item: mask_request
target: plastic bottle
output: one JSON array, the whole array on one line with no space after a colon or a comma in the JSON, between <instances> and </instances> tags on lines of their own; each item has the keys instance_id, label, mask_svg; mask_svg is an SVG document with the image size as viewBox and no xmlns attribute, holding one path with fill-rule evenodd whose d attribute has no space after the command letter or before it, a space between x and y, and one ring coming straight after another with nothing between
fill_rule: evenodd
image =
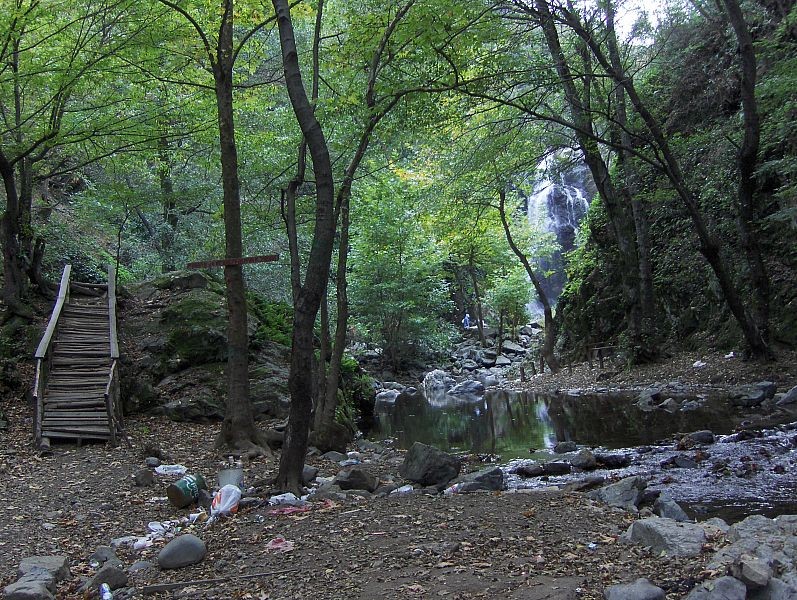
<instances>
[{"instance_id":1,"label":"plastic bottle","mask_svg":"<svg viewBox=\"0 0 797 600\"><path fill-rule=\"evenodd\" d=\"M113 594L110 587L108 583L102 583L99 588L99 596L100 600L113 600Z\"/></svg>"}]
</instances>

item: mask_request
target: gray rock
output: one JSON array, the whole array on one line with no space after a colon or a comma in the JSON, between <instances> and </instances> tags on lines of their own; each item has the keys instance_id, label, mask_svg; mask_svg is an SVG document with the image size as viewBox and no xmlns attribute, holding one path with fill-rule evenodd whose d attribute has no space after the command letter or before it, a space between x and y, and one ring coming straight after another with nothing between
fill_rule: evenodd
<instances>
[{"instance_id":1,"label":"gray rock","mask_svg":"<svg viewBox=\"0 0 797 600\"><path fill-rule=\"evenodd\" d=\"M745 600L747 591L745 585L738 580L732 577L727 576L719 579L706 582L692 590L686 598L686 600Z\"/></svg>"},{"instance_id":2,"label":"gray rock","mask_svg":"<svg viewBox=\"0 0 797 600\"><path fill-rule=\"evenodd\" d=\"M604 592L604 598L607 600L664 600L665 596L664 590L652 584L648 579L641 578L630 584L621 584L608 587Z\"/></svg>"},{"instance_id":3,"label":"gray rock","mask_svg":"<svg viewBox=\"0 0 797 600\"><path fill-rule=\"evenodd\" d=\"M597 466L597 460L594 454L589 449L582 449L573 457L569 460L572 466L583 470L594 470Z\"/></svg>"},{"instance_id":4,"label":"gray rock","mask_svg":"<svg viewBox=\"0 0 797 600\"><path fill-rule=\"evenodd\" d=\"M513 362L508 358L502 354L497 357L495 362L495 366L497 367L501 367L501 368L510 366Z\"/></svg>"},{"instance_id":5,"label":"gray rock","mask_svg":"<svg viewBox=\"0 0 797 600\"><path fill-rule=\"evenodd\" d=\"M128 574L134 574L154 568L153 562L148 561L140 560L133 563L128 569Z\"/></svg>"},{"instance_id":6,"label":"gray rock","mask_svg":"<svg viewBox=\"0 0 797 600\"><path fill-rule=\"evenodd\" d=\"M703 545L706 541L706 535L704 529L698 525L678 522L667 518L652 517L633 522L624 536L628 541L651 548L654 553L664 553L670 556L696 556L701 552Z\"/></svg>"},{"instance_id":7,"label":"gray rock","mask_svg":"<svg viewBox=\"0 0 797 600\"><path fill-rule=\"evenodd\" d=\"M686 441L696 444L713 444L715 440L714 434L709 430L702 430L687 434L683 439Z\"/></svg>"},{"instance_id":8,"label":"gray rock","mask_svg":"<svg viewBox=\"0 0 797 600\"><path fill-rule=\"evenodd\" d=\"M436 448L416 441L407 453L399 471L402 476L409 480L425 486L444 486L458 476L461 464L459 459Z\"/></svg>"},{"instance_id":9,"label":"gray rock","mask_svg":"<svg viewBox=\"0 0 797 600\"><path fill-rule=\"evenodd\" d=\"M448 391L448 395L465 397L466 399L477 400L481 398L484 394L485 390L484 384L479 381L473 380L466 380L456 385Z\"/></svg>"},{"instance_id":10,"label":"gray rock","mask_svg":"<svg viewBox=\"0 0 797 600\"><path fill-rule=\"evenodd\" d=\"M521 465L512 469L511 473L523 477L529 478L542 476L545 472L543 466L539 464L532 465Z\"/></svg>"},{"instance_id":11,"label":"gray rock","mask_svg":"<svg viewBox=\"0 0 797 600\"><path fill-rule=\"evenodd\" d=\"M793 404L797 402L797 385L783 395L776 403L776 405L781 406L789 405Z\"/></svg>"},{"instance_id":12,"label":"gray rock","mask_svg":"<svg viewBox=\"0 0 797 600\"><path fill-rule=\"evenodd\" d=\"M663 410L667 412L673 413L679 410L680 406L678 402L672 398L668 398L656 406L657 408Z\"/></svg>"},{"instance_id":13,"label":"gray rock","mask_svg":"<svg viewBox=\"0 0 797 600\"><path fill-rule=\"evenodd\" d=\"M460 484L458 488L458 492L469 492L481 490L494 491L500 491L504 489L505 485L503 472L500 467L490 467L477 472L468 474L457 479L456 483Z\"/></svg>"},{"instance_id":14,"label":"gray rock","mask_svg":"<svg viewBox=\"0 0 797 600\"><path fill-rule=\"evenodd\" d=\"M690 457L684 454L678 454L667 459L661 462L661 466L664 468L685 468L689 469L698 467L698 463Z\"/></svg>"},{"instance_id":15,"label":"gray rock","mask_svg":"<svg viewBox=\"0 0 797 600\"><path fill-rule=\"evenodd\" d=\"M158 553L157 562L162 569L167 569L180 568L201 562L205 557L207 553L207 549L205 543L200 539L192 534L186 534L175 537Z\"/></svg>"},{"instance_id":16,"label":"gray rock","mask_svg":"<svg viewBox=\"0 0 797 600\"><path fill-rule=\"evenodd\" d=\"M18 567L18 576L22 577L30 572L37 571L45 571L50 573L55 581L58 582L63 580L70 576L69 563L67 557L55 555L56 556L33 556L22 559Z\"/></svg>"},{"instance_id":17,"label":"gray rock","mask_svg":"<svg viewBox=\"0 0 797 600\"><path fill-rule=\"evenodd\" d=\"M308 465L304 465L302 475L303 484L308 485L315 480L319 472L318 468Z\"/></svg>"},{"instance_id":18,"label":"gray rock","mask_svg":"<svg viewBox=\"0 0 797 600\"><path fill-rule=\"evenodd\" d=\"M395 403L396 399L399 395L401 391L395 390L386 390L379 393L375 395L375 407L389 406Z\"/></svg>"},{"instance_id":19,"label":"gray rock","mask_svg":"<svg viewBox=\"0 0 797 600\"><path fill-rule=\"evenodd\" d=\"M91 578L86 586L86 589L93 590L97 589L102 583L107 583L112 590L127 586L128 580L127 574L117 566L106 564Z\"/></svg>"},{"instance_id":20,"label":"gray rock","mask_svg":"<svg viewBox=\"0 0 797 600\"><path fill-rule=\"evenodd\" d=\"M697 400L687 400L682 404L680 408L681 412L688 412L697 410L701 407L701 403Z\"/></svg>"},{"instance_id":21,"label":"gray rock","mask_svg":"<svg viewBox=\"0 0 797 600\"><path fill-rule=\"evenodd\" d=\"M569 474L572 470L570 463L558 461L550 461L542 464L544 475L560 475Z\"/></svg>"},{"instance_id":22,"label":"gray rock","mask_svg":"<svg viewBox=\"0 0 797 600\"><path fill-rule=\"evenodd\" d=\"M736 406L750 408L758 406L767 399L767 391L755 385L739 386L731 392L731 403Z\"/></svg>"},{"instance_id":23,"label":"gray rock","mask_svg":"<svg viewBox=\"0 0 797 600\"><path fill-rule=\"evenodd\" d=\"M578 447L576 443L572 441L561 441L556 444L553 449L554 453L560 454L577 451Z\"/></svg>"},{"instance_id":24,"label":"gray rock","mask_svg":"<svg viewBox=\"0 0 797 600\"><path fill-rule=\"evenodd\" d=\"M762 515L752 515L739 522L731 526L728 532L728 537L729 541L734 542L745 539L755 539L763 537L770 537L779 535L782 531L776 522Z\"/></svg>"},{"instance_id":25,"label":"gray rock","mask_svg":"<svg viewBox=\"0 0 797 600\"><path fill-rule=\"evenodd\" d=\"M478 365L475 361L468 359L463 361L462 362L462 368L466 370L472 371L478 369Z\"/></svg>"},{"instance_id":26,"label":"gray rock","mask_svg":"<svg viewBox=\"0 0 797 600\"><path fill-rule=\"evenodd\" d=\"M753 384L755 388L760 389L765 395L765 399L773 399L777 389L776 383L769 381L761 381Z\"/></svg>"},{"instance_id":27,"label":"gray rock","mask_svg":"<svg viewBox=\"0 0 797 600\"><path fill-rule=\"evenodd\" d=\"M605 503L611 506L618 507L628 510L636 510L639 504L646 486L646 482L640 476L634 476L625 478L616 483L601 488L588 493L588 497Z\"/></svg>"},{"instance_id":28,"label":"gray rock","mask_svg":"<svg viewBox=\"0 0 797 600\"><path fill-rule=\"evenodd\" d=\"M107 563L112 564L119 567L122 563L116 555L113 548L109 546L99 546L96 551L89 556L88 561L91 566L101 566Z\"/></svg>"},{"instance_id":29,"label":"gray rock","mask_svg":"<svg viewBox=\"0 0 797 600\"><path fill-rule=\"evenodd\" d=\"M37 569L29 572L19 579L17 583L27 584L34 588L37 584L41 584L50 592L54 594L57 590L57 583L54 578L52 573L42 570Z\"/></svg>"},{"instance_id":30,"label":"gray rock","mask_svg":"<svg viewBox=\"0 0 797 600\"><path fill-rule=\"evenodd\" d=\"M744 583L748 590L753 590L764 588L768 584L773 575L773 569L767 562L759 558L745 554L736 559L732 564L730 570L730 574Z\"/></svg>"},{"instance_id":31,"label":"gray rock","mask_svg":"<svg viewBox=\"0 0 797 600\"><path fill-rule=\"evenodd\" d=\"M672 499L668 493L661 493L654 503L653 512L660 517L669 518L679 522L685 522L690 520L688 516L678 503Z\"/></svg>"},{"instance_id":32,"label":"gray rock","mask_svg":"<svg viewBox=\"0 0 797 600\"><path fill-rule=\"evenodd\" d=\"M631 456L624 454L597 453L595 456L599 465L607 469L620 469L629 466L631 462Z\"/></svg>"},{"instance_id":33,"label":"gray rock","mask_svg":"<svg viewBox=\"0 0 797 600\"><path fill-rule=\"evenodd\" d=\"M45 585L40 582L34 581L27 581L21 580L6 586L3 590L5 600L53 600L55 598Z\"/></svg>"},{"instance_id":34,"label":"gray rock","mask_svg":"<svg viewBox=\"0 0 797 600\"><path fill-rule=\"evenodd\" d=\"M153 471L149 469L143 469L135 473L133 477L135 487L150 487L155 485L155 477Z\"/></svg>"},{"instance_id":35,"label":"gray rock","mask_svg":"<svg viewBox=\"0 0 797 600\"><path fill-rule=\"evenodd\" d=\"M376 476L361 468L354 467L350 469L343 471L336 476L333 483L337 485L343 490L365 490L369 492L374 492L379 484L379 478Z\"/></svg>"},{"instance_id":36,"label":"gray rock","mask_svg":"<svg viewBox=\"0 0 797 600\"><path fill-rule=\"evenodd\" d=\"M718 517L714 517L702 522L701 521L701 525L711 527L724 534L726 534L730 527L724 520Z\"/></svg>"},{"instance_id":37,"label":"gray rock","mask_svg":"<svg viewBox=\"0 0 797 600\"><path fill-rule=\"evenodd\" d=\"M478 361L482 367L488 368L493 367L496 363L497 353L492 350L484 350L479 353Z\"/></svg>"},{"instance_id":38,"label":"gray rock","mask_svg":"<svg viewBox=\"0 0 797 600\"><path fill-rule=\"evenodd\" d=\"M777 578L771 578L766 587L754 591L748 595L749 600L794 600L797 596L797 587Z\"/></svg>"},{"instance_id":39,"label":"gray rock","mask_svg":"<svg viewBox=\"0 0 797 600\"><path fill-rule=\"evenodd\" d=\"M516 354L525 354L527 351L527 349L514 342L510 341L505 341L502 345L502 350L509 353Z\"/></svg>"},{"instance_id":40,"label":"gray rock","mask_svg":"<svg viewBox=\"0 0 797 600\"><path fill-rule=\"evenodd\" d=\"M385 381L382 385L383 389L390 390L398 390L399 392L404 391L405 387L403 384L397 382Z\"/></svg>"},{"instance_id":41,"label":"gray rock","mask_svg":"<svg viewBox=\"0 0 797 600\"><path fill-rule=\"evenodd\" d=\"M151 457L147 457L145 460L145 465L149 468L155 468L161 465L161 459L158 457L153 456Z\"/></svg>"},{"instance_id":42,"label":"gray rock","mask_svg":"<svg viewBox=\"0 0 797 600\"><path fill-rule=\"evenodd\" d=\"M334 451L330 451L322 454L320 458L333 462L337 463L347 459L347 455L340 452Z\"/></svg>"}]
</instances>

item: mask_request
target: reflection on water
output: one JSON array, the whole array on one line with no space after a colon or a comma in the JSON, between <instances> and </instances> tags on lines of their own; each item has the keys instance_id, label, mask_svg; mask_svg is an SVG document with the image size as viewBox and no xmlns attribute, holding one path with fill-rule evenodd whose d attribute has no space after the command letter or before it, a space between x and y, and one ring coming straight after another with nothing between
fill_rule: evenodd
<instances>
[{"instance_id":1,"label":"reflection on water","mask_svg":"<svg viewBox=\"0 0 797 600\"><path fill-rule=\"evenodd\" d=\"M558 441L572 440L580 444L610 448L623 448L654 443L675 433L709 429L717 433L729 433L736 422L733 411L728 402L718 399L706 400L698 410L671 413L661 410L645 412L634 405L635 395L546 395L514 391L498 390L485 393L483 398L466 400L460 397L435 397L431 404L421 394L411 397L401 394L394 405L381 405L376 408L376 425L369 435L372 439L394 438L400 447L407 448L416 440L449 451L466 451L501 454L503 460L529 456L529 449L551 447Z\"/></svg>"}]
</instances>

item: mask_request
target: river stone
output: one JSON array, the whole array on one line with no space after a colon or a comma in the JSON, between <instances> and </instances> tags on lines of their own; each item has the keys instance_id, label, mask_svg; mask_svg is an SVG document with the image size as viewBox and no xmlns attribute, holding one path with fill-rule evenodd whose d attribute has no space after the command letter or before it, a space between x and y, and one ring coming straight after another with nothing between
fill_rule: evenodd
<instances>
[{"instance_id":1,"label":"river stone","mask_svg":"<svg viewBox=\"0 0 797 600\"><path fill-rule=\"evenodd\" d=\"M695 444L713 444L715 440L714 434L709 430L702 430L687 434L682 441L686 441Z\"/></svg>"},{"instance_id":2,"label":"river stone","mask_svg":"<svg viewBox=\"0 0 797 600\"><path fill-rule=\"evenodd\" d=\"M653 512L660 517L669 518L681 522L685 522L690 520L688 516L678 503L672 499L670 495L666 492L659 495L659 496L654 503Z\"/></svg>"},{"instance_id":3,"label":"river stone","mask_svg":"<svg viewBox=\"0 0 797 600\"><path fill-rule=\"evenodd\" d=\"M607 469L620 469L629 466L631 462L631 456L624 454L597 453L595 456L599 465Z\"/></svg>"},{"instance_id":4,"label":"river stone","mask_svg":"<svg viewBox=\"0 0 797 600\"><path fill-rule=\"evenodd\" d=\"M479 490L496 491L500 491L504 489L504 473L500 467L489 467L477 472L468 474L457 479L456 483L462 484L458 488L458 492L470 492Z\"/></svg>"},{"instance_id":5,"label":"river stone","mask_svg":"<svg viewBox=\"0 0 797 600\"><path fill-rule=\"evenodd\" d=\"M641 578L630 584L621 584L608 587L604 592L604 598L607 600L665 600L665 594L664 590L652 584L648 579Z\"/></svg>"},{"instance_id":6,"label":"river stone","mask_svg":"<svg viewBox=\"0 0 797 600\"><path fill-rule=\"evenodd\" d=\"M31 572L38 571L36 572L44 571L50 573L56 582L66 579L70 574L69 563L67 557L55 555L57 556L35 556L24 558L20 561L18 568L18 576L22 577Z\"/></svg>"},{"instance_id":7,"label":"river stone","mask_svg":"<svg viewBox=\"0 0 797 600\"><path fill-rule=\"evenodd\" d=\"M109 546L99 546L96 551L89 556L88 561L92 566L108 564L121 567L122 563L115 553L113 548Z\"/></svg>"},{"instance_id":8,"label":"river stone","mask_svg":"<svg viewBox=\"0 0 797 600\"><path fill-rule=\"evenodd\" d=\"M340 473L335 477L334 482L337 485L343 490L365 490L372 493L378 486L379 482L379 478L363 469L355 467Z\"/></svg>"},{"instance_id":9,"label":"river stone","mask_svg":"<svg viewBox=\"0 0 797 600\"><path fill-rule=\"evenodd\" d=\"M703 544L707 541L704 529L698 525L678 522L668 518L652 517L634 521L624 536L628 541L648 547L656 554L663 552L670 556L696 556L701 552Z\"/></svg>"},{"instance_id":10,"label":"river stone","mask_svg":"<svg viewBox=\"0 0 797 600\"><path fill-rule=\"evenodd\" d=\"M539 464L535 464L531 465L521 465L512 469L511 473L523 477L529 478L542 476L545 472L543 466Z\"/></svg>"},{"instance_id":11,"label":"river stone","mask_svg":"<svg viewBox=\"0 0 797 600\"><path fill-rule=\"evenodd\" d=\"M672 413L676 412L680 407L679 403L675 399L671 398L667 398L667 399L660 403L656 408Z\"/></svg>"},{"instance_id":12,"label":"river stone","mask_svg":"<svg viewBox=\"0 0 797 600\"><path fill-rule=\"evenodd\" d=\"M485 391L485 386L480 381L472 380L468 380L460 383L450 389L447 393L453 396L461 396L476 400L483 396Z\"/></svg>"},{"instance_id":13,"label":"river stone","mask_svg":"<svg viewBox=\"0 0 797 600\"><path fill-rule=\"evenodd\" d=\"M416 441L407 453L399 471L402 476L409 480L425 486L444 486L458 475L461 464L459 459L436 448Z\"/></svg>"},{"instance_id":14,"label":"river stone","mask_svg":"<svg viewBox=\"0 0 797 600\"><path fill-rule=\"evenodd\" d=\"M570 463L558 461L550 461L542 464L544 475L560 475L569 474L572 470Z\"/></svg>"},{"instance_id":15,"label":"river stone","mask_svg":"<svg viewBox=\"0 0 797 600\"><path fill-rule=\"evenodd\" d=\"M730 569L730 574L744 583L748 590L754 590L762 588L768 584L773 575L773 569L766 561L754 556L744 554L733 562Z\"/></svg>"},{"instance_id":16,"label":"river stone","mask_svg":"<svg viewBox=\"0 0 797 600\"><path fill-rule=\"evenodd\" d=\"M741 540L775 536L782 533L781 529L776 522L762 515L752 515L739 522L731 526L728 532L728 537L729 541L734 542Z\"/></svg>"},{"instance_id":17,"label":"river stone","mask_svg":"<svg viewBox=\"0 0 797 600\"><path fill-rule=\"evenodd\" d=\"M157 562L162 569L167 569L180 568L201 562L206 555L207 551L205 543L193 534L185 534L176 537L169 542L159 553L157 557Z\"/></svg>"},{"instance_id":18,"label":"river stone","mask_svg":"<svg viewBox=\"0 0 797 600\"><path fill-rule=\"evenodd\" d=\"M43 583L38 581L26 581L24 578L7 586L3 590L5 600L54 600L55 597Z\"/></svg>"},{"instance_id":19,"label":"river stone","mask_svg":"<svg viewBox=\"0 0 797 600\"><path fill-rule=\"evenodd\" d=\"M588 497L602 502L615 507L619 507L628 510L636 510L639 504L646 486L646 482L640 476L634 476L625 478L616 483L601 488L587 493Z\"/></svg>"},{"instance_id":20,"label":"river stone","mask_svg":"<svg viewBox=\"0 0 797 600\"><path fill-rule=\"evenodd\" d=\"M574 456L570 460L571 466L584 470L592 470L596 468L597 464L596 458L590 450L586 449L582 449Z\"/></svg>"},{"instance_id":21,"label":"river stone","mask_svg":"<svg viewBox=\"0 0 797 600\"><path fill-rule=\"evenodd\" d=\"M701 585L694 588L685 599L687 600L745 600L747 591L745 585L737 579L729 576L725 576L716 580L706 582Z\"/></svg>"},{"instance_id":22,"label":"river stone","mask_svg":"<svg viewBox=\"0 0 797 600\"><path fill-rule=\"evenodd\" d=\"M777 578L772 578L766 587L752 592L747 596L751 600L794 600L797 596L797 587L793 586L782 580Z\"/></svg>"},{"instance_id":23,"label":"river stone","mask_svg":"<svg viewBox=\"0 0 797 600\"><path fill-rule=\"evenodd\" d=\"M375 407L379 407L391 405L395 402L401 391L391 389L380 392L375 396Z\"/></svg>"},{"instance_id":24,"label":"river stone","mask_svg":"<svg viewBox=\"0 0 797 600\"><path fill-rule=\"evenodd\" d=\"M756 385L749 385L745 386L740 386L731 392L731 403L736 406L750 408L758 406L767 399L767 391Z\"/></svg>"},{"instance_id":25,"label":"river stone","mask_svg":"<svg viewBox=\"0 0 797 600\"><path fill-rule=\"evenodd\" d=\"M561 441L556 444L553 449L554 453L559 454L567 453L576 451L578 448L576 443L572 441Z\"/></svg>"},{"instance_id":26,"label":"river stone","mask_svg":"<svg viewBox=\"0 0 797 600\"><path fill-rule=\"evenodd\" d=\"M137 487L150 487L155 485L155 479L154 472L150 469L142 469L133 475L134 485Z\"/></svg>"},{"instance_id":27,"label":"river stone","mask_svg":"<svg viewBox=\"0 0 797 600\"><path fill-rule=\"evenodd\" d=\"M783 395L776 403L776 405L781 406L789 405L797 402L797 385Z\"/></svg>"},{"instance_id":28,"label":"river stone","mask_svg":"<svg viewBox=\"0 0 797 600\"><path fill-rule=\"evenodd\" d=\"M466 370L472 371L478 369L478 365L475 361L468 359L463 361L462 362L462 368Z\"/></svg>"}]
</instances>

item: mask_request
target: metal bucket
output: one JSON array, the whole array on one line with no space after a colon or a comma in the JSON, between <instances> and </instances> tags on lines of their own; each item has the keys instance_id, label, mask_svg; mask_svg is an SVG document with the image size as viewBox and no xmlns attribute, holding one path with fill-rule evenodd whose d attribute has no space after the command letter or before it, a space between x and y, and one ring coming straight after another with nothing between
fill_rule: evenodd
<instances>
[{"instance_id":1,"label":"metal bucket","mask_svg":"<svg viewBox=\"0 0 797 600\"><path fill-rule=\"evenodd\" d=\"M225 466L218 471L217 480L219 488L223 487L226 485L234 485L240 489L242 488L243 476L243 468L236 466Z\"/></svg>"},{"instance_id":2,"label":"metal bucket","mask_svg":"<svg viewBox=\"0 0 797 600\"><path fill-rule=\"evenodd\" d=\"M172 504L180 509L198 501L199 491L207 489L206 483L202 475L196 474L191 475L186 475L170 485L166 488L166 494Z\"/></svg>"}]
</instances>

